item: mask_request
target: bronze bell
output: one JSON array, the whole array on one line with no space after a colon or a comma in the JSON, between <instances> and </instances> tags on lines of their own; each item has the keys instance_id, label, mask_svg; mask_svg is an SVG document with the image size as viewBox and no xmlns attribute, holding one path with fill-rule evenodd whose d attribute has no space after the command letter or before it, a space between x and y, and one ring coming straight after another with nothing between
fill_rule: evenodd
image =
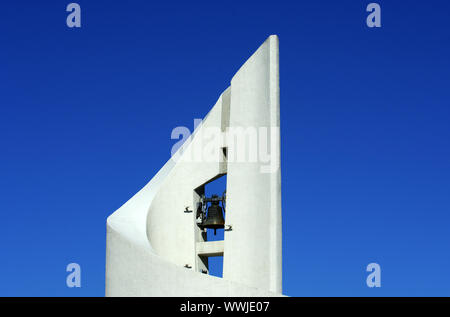
<instances>
[{"instance_id":1,"label":"bronze bell","mask_svg":"<svg viewBox=\"0 0 450 317\"><path fill-rule=\"evenodd\" d=\"M211 205L208 209L208 211L206 219L202 225L203 229L204 228L214 229L214 234L216 234L216 229L224 228L225 222L223 215L222 207L219 205L219 201L213 201L212 200Z\"/></svg>"}]
</instances>

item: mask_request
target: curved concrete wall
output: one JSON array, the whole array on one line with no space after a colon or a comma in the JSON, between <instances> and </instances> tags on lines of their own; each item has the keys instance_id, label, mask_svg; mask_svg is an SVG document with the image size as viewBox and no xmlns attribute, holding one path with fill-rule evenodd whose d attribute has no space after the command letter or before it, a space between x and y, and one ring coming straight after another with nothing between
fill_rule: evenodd
<instances>
[{"instance_id":1,"label":"curved concrete wall","mask_svg":"<svg viewBox=\"0 0 450 317\"><path fill-rule=\"evenodd\" d=\"M150 206L147 221L147 233L150 243L157 254L174 263L196 267L196 243L201 231L195 224L195 208L198 197L194 190L216 177L226 172L219 161L208 162L194 157L203 149L203 142L207 135L206 129L216 129L220 134L222 107L222 95L206 118L202 122L193 135L180 150L182 153L178 161L165 178ZM187 207L190 212L185 212Z\"/></svg>"}]
</instances>

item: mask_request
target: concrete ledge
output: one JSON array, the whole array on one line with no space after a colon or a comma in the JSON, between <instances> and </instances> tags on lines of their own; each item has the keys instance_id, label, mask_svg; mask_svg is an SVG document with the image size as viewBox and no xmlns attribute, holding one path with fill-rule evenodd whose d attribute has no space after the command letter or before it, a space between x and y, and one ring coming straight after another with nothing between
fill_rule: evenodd
<instances>
[{"instance_id":1,"label":"concrete ledge","mask_svg":"<svg viewBox=\"0 0 450 317\"><path fill-rule=\"evenodd\" d=\"M223 256L224 254L224 241L222 240L220 241L199 242L196 243L197 254L200 256L212 257L215 256Z\"/></svg>"}]
</instances>

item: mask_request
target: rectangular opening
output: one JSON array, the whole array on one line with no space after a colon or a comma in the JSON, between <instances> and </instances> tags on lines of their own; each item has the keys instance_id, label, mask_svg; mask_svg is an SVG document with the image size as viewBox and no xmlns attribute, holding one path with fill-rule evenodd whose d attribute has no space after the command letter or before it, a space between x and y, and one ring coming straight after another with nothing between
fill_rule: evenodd
<instances>
[{"instance_id":1,"label":"rectangular opening","mask_svg":"<svg viewBox=\"0 0 450 317\"><path fill-rule=\"evenodd\" d=\"M223 278L223 256L217 256L215 257L210 257L208 258L209 270L209 275L210 275Z\"/></svg>"},{"instance_id":2,"label":"rectangular opening","mask_svg":"<svg viewBox=\"0 0 450 317\"><path fill-rule=\"evenodd\" d=\"M207 256L208 269L208 273L213 276L219 277L223 277L223 253L224 233L224 229L217 229L215 233L213 229L206 229L206 244L202 245L202 248L198 248L205 252L204 256ZM226 174L210 182L205 185L205 194L208 198L213 195L217 195L221 196L225 192L227 179ZM223 149L225 156L226 154L226 149ZM226 214L224 211L224 218L226 218ZM210 243L216 241L218 243Z\"/></svg>"}]
</instances>

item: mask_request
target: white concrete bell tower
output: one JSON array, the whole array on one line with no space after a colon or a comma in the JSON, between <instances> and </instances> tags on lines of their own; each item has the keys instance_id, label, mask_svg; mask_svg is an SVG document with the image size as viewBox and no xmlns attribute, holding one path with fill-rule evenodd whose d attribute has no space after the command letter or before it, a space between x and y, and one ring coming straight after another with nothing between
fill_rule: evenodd
<instances>
[{"instance_id":1,"label":"white concrete bell tower","mask_svg":"<svg viewBox=\"0 0 450 317\"><path fill-rule=\"evenodd\" d=\"M280 137L279 64L278 37L274 35L269 37L243 65L231 80L231 85L222 93L217 102L191 136L145 187L107 219L106 296L271 296L282 295L282 255ZM206 184L227 174L226 195L225 232L223 241L207 241L205 230L199 226L198 208ZM208 274L208 257L223 255L223 279Z\"/></svg>"}]
</instances>

